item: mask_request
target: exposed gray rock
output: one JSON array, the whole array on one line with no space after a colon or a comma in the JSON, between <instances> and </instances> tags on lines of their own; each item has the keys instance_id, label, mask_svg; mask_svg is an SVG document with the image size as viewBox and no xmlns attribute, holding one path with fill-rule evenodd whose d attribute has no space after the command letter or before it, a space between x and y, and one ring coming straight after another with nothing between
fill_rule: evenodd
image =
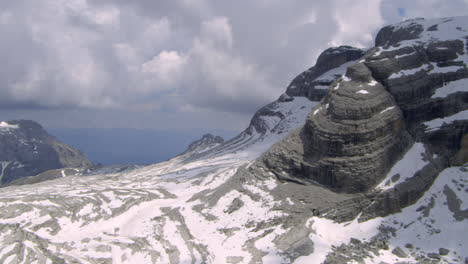
<instances>
[{"instance_id":1,"label":"exposed gray rock","mask_svg":"<svg viewBox=\"0 0 468 264\"><path fill-rule=\"evenodd\" d=\"M224 141L223 137L213 135L208 133L208 134L203 135L202 138L193 142L189 145L187 150L183 153L181 155L188 153L203 152L216 146L223 143Z\"/></svg>"},{"instance_id":2,"label":"exposed gray rock","mask_svg":"<svg viewBox=\"0 0 468 264\"><path fill-rule=\"evenodd\" d=\"M444 256L449 254L450 252L450 250L445 248L439 248L439 254Z\"/></svg>"},{"instance_id":3,"label":"exposed gray rock","mask_svg":"<svg viewBox=\"0 0 468 264\"><path fill-rule=\"evenodd\" d=\"M397 212L401 209L415 202L430 186L439 173L448 166L462 165L468 162L468 116L464 119L443 125L439 129L427 130L424 122L439 118L443 118L468 109L468 89L463 89L450 93L439 93L439 97L433 97L438 89L442 89L453 82L468 78L468 71L465 60L460 58L466 54L466 50L461 39L442 39L432 38L426 42L404 42L419 37L424 31L424 27L416 25L423 20L408 21L409 26L392 26L384 28L378 35L376 43L381 47L370 51L365 55L365 63L372 72L373 76L390 92L403 113L406 126L409 132L415 140L424 142L432 153L426 153L429 158L435 153L439 156L436 160L429 159L431 163L409 179L390 190L375 196L373 205L366 209L362 216L362 220ZM452 208L459 217L463 218L454 205ZM439 27L433 26L429 31L436 31ZM390 43L385 43L383 36L388 39ZM402 75L405 71L410 73ZM408 35L404 31L412 33Z\"/></svg>"},{"instance_id":4,"label":"exposed gray rock","mask_svg":"<svg viewBox=\"0 0 468 264\"><path fill-rule=\"evenodd\" d=\"M66 168L62 169L58 169L46 171L37 175L19 178L8 183L1 187L5 187L13 185L21 185L32 184L47 181L56 179L64 177L82 175L85 170L84 168Z\"/></svg>"},{"instance_id":5,"label":"exposed gray rock","mask_svg":"<svg viewBox=\"0 0 468 264\"><path fill-rule=\"evenodd\" d=\"M337 191L352 192L364 192L378 183L401 154L406 148L410 140L405 128L403 117L392 97L381 85L373 79L370 72L364 64L358 63L349 68L345 79L341 79L333 84L327 97L322 100L321 105L311 112L305 125L296 141L300 141L303 146L296 154L291 148L293 144L285 144L283 150L274 147L261 158L271 172L281 178L283 173L302 180L313 181Z\"/></svg>"},{"instance_id":6,"label":"exposed gray rock","mask_svg":"<svg viewBox=\"0 0 468 264\"><path fill-rule=\"evenodd\" d=\"M6 123L13 127L0 127L0 156L2 177L0 180L0 184L4 184L23 177L36 175L49 170L68 167L77 168L89 167L93 164L79 151L59 141L55 137L51 136L36 122L27 120L15 120L6 122Z\"/></svg>"},{"instance_id":7,"label":"exposed gray rock","mask_svg":"<svg viewBox=\"0 0 468 264\"><path fill-rule=\"evenodd\" d=\"M316 65L312 67L295 78L288 87L286 93L291 96L303 96L315 101L319 101L328 93L328 89L324 89L323 87L328 87L341 73L337 72L338 75L331 79L323 79L317 80L317 78L328 71L336 68L348 62L357 60L363 56L364 52L363 50L348 46L341 46L339 47L330 48L321 53L317 60Z\"/></svg>"},{"instance_id":8,"label":"exposed gray rock","mask_svg":"<svg viewBox=\"0 0 468 264\"><path fill-rule=\"evenodd\" d=\"M422 18L383 28L377 35L376 47L367 51L360 62L348 67L346 75L334 82L321 102L310 114L306 123L300 131L295 131L268 151L252 167L252 171L258 167L270 172L282 181L310 186L320 185L336 192L360 193L365 194L335 204L335 210L319 209L327 212L327 218L344 221L362 212L360 221L395 213L417 201L432 184L439 173L449 165L461 165L468 162L468 118L444 124L440 128L428 130L425 122L455 114L468 109L468 90L459 89L453 92L438 92L452 82L468 78L468 69L466 65L464 39L439 39L431 36L441 28L437 25L427 26ZM428 165L386 192L374 192L372 188L383 178L414 141L422 142L426 145ZM288 89L288 94L305 94L305 86L293 85L301 80L304 84L309 76L313 76L320 67L316 66L297 78ZM460 217L465 213L457 211L456 202L452 202L452 210ZM393 175L392 182L397 182L401 175ZM315 210L318 206L312 203L311 207ZM431 158L437 153L437 159Z\"/></svg>"},{"instance_id":9,"label":"exposed gray rock","mask_svg":"<svg viewBox=\"0 0 468 264\"><path fill-rule=\"evenodd\" d=\"M440 160L438 162L434 162L429 164L419 171L412 177L390 189L384 192L376 194L369 194L368 197L373 199L373 203L364 209L360 218L359 221L365 221L376 217L380 217L399 212L404 208L412 204L419 199L432 184L444 167ZM426 212L426 216L432 208L433 204L421 210Z\"/></svg>"},{"instance_id":10,"label":"exposed gray rock","mask_svg":"<svg viewBox=\"0 0 468 264\"><path fill-rule=\"evenodd\" d=\"M309 238L310 231L304 226L301 228L293 228L285 234L284 234L277 238L274 242L278 248L282 250L288 259L295 260L297 257L310 255L314 250L314 246L313 242Z\"/></svg>"},{"instance_id":11,"label":"exposed gray rock","mask_svg":"<svg viewBox=\"0 0 468 264\"><path fill-rule=\"evenodd\" d=\"M423 20L423 18L414 19L407 27L399 27L396 25L390 25L383 28L379 31L376 37L375 42L375 46L392 46L404 40L410 40L417 39L424 30L423 26L418 23L417 24L418 20Z\"/></svg>"},{"instance_id":12,"label":"exposed gray rock","mask_svg":"<svg viewBox=\"0 0 468 264\"><path fill-rule=\"evenodd\" d=\"M244 202L240 199L239 198L235 198L232 203L229 207L230 208L227 208L225 212L229 214L230 214L238 210L243 206L244 206Z\"/></svg>"},{"instance_id":13,"label":"exposed gray rock","mask_svg":"<svg viewBox=\"0 0 468 264\"><path fill-rule=\"evenodd\" d=\"M406 258L408 256L406 252L402 249L399 247L397 247L393 249L392 252L395 255L401 258Z\"/></svg>"},{"instance_id":14,"label":"exposed gray rock","mask_svg":"<svg viewBox=\"0 0 468 264\"><path fill-rule=\"evenodd\" d=\"M468 219L468 209L462 210L461 208L461 204L462 202L451 188L447 186L445 186L444 191L444 193L446 197L449 210L453 213L454 218L458 221L463 221L467 219Z\"/></svg>"},{"instance_id":15,"label":"exposed gray rock","mask_svg":"<svg viewBox=\"0 0 468 264\"><path fill-rule=\"evenodd\" d=\"M425 19L416 19L383 28L377 35L376 42L376 48L368 52L365 56L365 63L369 68L376 79L383 84L392 95L403 112L408 130L417 141L423 141L430 144L436 153L451 158L455 165L468 161L467 154L459 154L456 159L452 157L462 149L461 144L462 139L468 132L468 120L462 120L443 126L439 129L427 131L423 122L452 115L468 109L468 89L447 93L442 93L434 97L438 90L456 81L468 78L468 70L464 56L466 56L466 48L464 44L468 35L458 39L446 39L430 38L424 41L409 41L416 40L424 34L436 34L439 29L437 23L425 29L423 25ZM452 19L447 17L442 23L448 22Z\"/></svg>"}]
</instances>

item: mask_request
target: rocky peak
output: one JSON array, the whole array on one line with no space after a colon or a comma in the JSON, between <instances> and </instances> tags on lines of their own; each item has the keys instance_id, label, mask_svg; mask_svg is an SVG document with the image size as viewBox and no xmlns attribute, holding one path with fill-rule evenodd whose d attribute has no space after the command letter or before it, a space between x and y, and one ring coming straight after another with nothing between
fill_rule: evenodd
<instances>
[{"instance_id":1,"label":"rocky peak","mask_svg":"<svg viewBox=\"0 0 468 264\"><path fill-rule=\"evenodd\" d=\"M1 165L0 184L7 183L22 177L33 176L48 170L69 167L87 167L93 164L79 151L59 141L44 130L42 126L36 122L29 120L14 120L0 123L0 157Z\"/></svg>"},{"instance_id":2,"label":"rocky peak","mask_svg":"<svg viewBox=\"0 0 468 264\"><path fill-rule=\"evenodd\" d=\"M286 94L292 96L303 96L308 98L313 101L319 101L326 95L328 86L338 77L342 75L347 67L340 67L350 62L355 61L362 57L365 54L363 50L348 46L337 47L329 48L322 52L318 58L316 65L312 67L295 78L287 88Z\"/></svg>"},{"instance_id":3,"label":"rocky peak","mask_svg":"<svg viewBox=\"0 0 468 264\"><path fill-rule=\"evenodd\" d=\"M317 72L325 72L338 67L347 62L356 60L360 58L364 55L364 51L360 49L349 46L341 46L329 48L322 52L319 56L316 63L315 67L320 70Z\"/></svg>"},{"instance_id":4,"label":"rocky peak","mask_svg":"<svg viewBox=\"0 0 468 264\"><path fill-rule=\"evenodd\" d=\"M7 125L4 126L7 128L16 128L13 130L9 129L9 132L13 132L15 133L30 139L44 139L48 138L48 134L39 123L36 122L31 120L12 120L7 122L3 121L2 123ZM1 130L1 125L0 128Z\"/></svg>"},{"instance_id":5,"label":"rocky peak","mask_svg":"<svg viewBox=\"0 0 468 264\"><path fill-rule=\"evenodd\" d=\"M451 156L461 151L461 142L468 132L468 112L468 92L467 88L468 70L467 64L468 60L467 48L468 32L468 17L453 17L437 19L413 19L383 28L376 36L376 47L365 55L365 63L369 68L376 79L383 84L393 97L404 114L407 127L409 131L416 140L428 143L440 155ZM468 161L466 156L464 162Z\"/></svg>"},{"instance_id":6,"label":"rocky peak","mask_svg":"<svg viewBox=\"0 0 468 264\"><path fill-rule=\"evenodd\" d=\"M371 72L362 62L349 67L344 76L331 85L329 93L322 101L310 114L302 131L297 135L298 139L286 139L285 143L274 147L269 153L265 154L262 160L274 174L281 178L286 174L290 177L296 177L296 180L317 183L339 192L363 192L368 190L380 181L391 166L405 149L410 140L406 131L402 114L392 97L385 88L372 77ZM302 147L295 144L299 140ZM298 155L289 155L296 152Z\"/></svg>"},{"instance_id":7,"label":"rocky peak","mask_svg":"<svg viewBox=\"0 0 468 264\"><path fill-rule=\"evenodd\" d=\"M427 166L419 172L412 174L396 188L379 195L378 202L373 203L373 212L388 213L413 202L429 187L436 176L447 164L463 164L468 162L468 157L464 142L468 141L468 70L467 65L468 17L428 20L416 19L385 27L377 35L375 48L368 50L359 61L346 66L346 72L326 89L327 94L310 114L303 128L291 134L264 154L259 161L259 167L271 172L280 179L323 186L336 192L355 193L369 193L385 177L390 170L415 142L421 143ZM431 153L436 153L438 158L432 158Z\"/></svg>"},{"instance_id":8,"label":"rocky peak","mask_svg":"<svg viewBox=\"0 0 468 264\"><path fill-rule=\"evenodd\" d=\"M219 136L215 136L209 133L208 134L204 134L201 139L199 139L191 143L188 148L184 153L184 154L189 153L199 153L204 152L217 146L223 143L224 139L223 138Z\"/></svg>"},{"instance_id":9,"label":"rocky peak","mask_svg":"<svg viewBox=\"0 0 468 264\"><path fill-rule=\"evenodd\" d=\"M423 26L417 22L425 20L422 18L418 18L414 19L411 19L395 25L390 25L383 28L379 31L376 37L375 42L375 46L392 46L404 40L410 40L417 39L424 30Z\"/></svg>"}]
</instances>

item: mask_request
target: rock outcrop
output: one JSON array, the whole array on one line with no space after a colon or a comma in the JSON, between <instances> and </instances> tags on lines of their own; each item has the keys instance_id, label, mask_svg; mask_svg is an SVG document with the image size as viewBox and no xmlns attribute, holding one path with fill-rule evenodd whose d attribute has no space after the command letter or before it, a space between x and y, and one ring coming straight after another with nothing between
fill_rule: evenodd
<instances>
[{"instance_id":1,"label":"rock outcrop","mask_svg":"<svg viewBox=\"0 0 468 264\"><path fill-rule=\"evenodd\" d=\"M61 168L82 168L91 166L92 164L81 152L59 141L50 135L37 122L26 120L13 120L15 121L1 122L0 129L0 161L1 171L0 184L4 184L23 177L33 176L46 171Z\"/></svg>"},{"instance_id":2,"label":"rock outcrop","mask_svg":"<svg viewBox=\"0 0 468 264\"><path fill-rule=\"evenodd\" d=\"M284 172L290 176L318 183L340 192L365 192L378 183L396 160L407 147L410 139L406 131L403 116L392 97L381 84L374 80L368 68L362 62L349 67L345 76L331 86L329 94L316 109L311 112L300 135L303 146L303 152L291 166L286 167L278 165L279 160L285 160L289 157L278 158L276 151L266 153L262 159L269 167L271 171L280 177ZM284 153L288 153L288 147L293 145L285 144L286 149Z\"/></svg>"},{"instance_id":3,"label":"rock outcrop","mask_svg":"<svg viewBox=\"0 0 468 264\"><path fill-rule=\"evenodd\" d=\"M224 141L223 137L213 135L208 133L208 134L203 135L202 138L195 141L190 144L189 144L188 148L182 155L189 153L193 154L206 152L207 151L223 143Z\"/></svg>"},{"instance_id":4,"label":"rock outcrop","mask_svg":"<svg viewBox=\"0 0 468 264\"><path fill-rule=\"evenodd\" d=\"M354 214L345 213L350 206L355 208L354 216L361 211L361 220L395 213L417 201L431 185L441 171L451 165L462 165L468 162L466 146L468 127L468 63L467 47L468 33L464 28L468 21L466 17L429 20L416 19L383 28L376 37L376 47L367 51L359 62L354 62L347 69L347 73L328 87L327 94L309 115L305 125L271 148L251 168L251 174L266 175L262 171L271 173L281 180L308 185L316 185L341 193L352 193L365 195L353 201L358 207L345 202L334 207L334 213L329 213L328 217L338 220L351 220ZM425 150L422 154L426 164L390 188L374 189L387 176L390 170L415 142L423 143ZM396 180L401 175L393 175ZM288 88L289 92L298 90Z\"/></svg>"},{"instance_id":5,"label":"rock outcrop","mask_svg":"<svg viewBox=\"0 0 468 264\"><path fill-rule=\"evenodd\" d=\"M328 86L340 76L349 64L361 58L364 54L363 50L348 46L342 46L325 49L325 51L320 54L315 65L296 77L287 88L286 94L292 96L302 96L307 97L313 101L319 101L327 94Z\"/></svg>"},{"instance_id":6,"label":"rock outcrop","mask_svg":"<svg viewBox=\"0 0 468 264\"><path fill-rule=\"evenodd\" d=\"M416 19L385 27L376 36L376 47L367 54L365 63L370 69L374 77L385 86L392 95L404 114L406 123L409 131L416 140L427 142L438 155L451 156L460 151L462 138L468 131L468 113L461 113L468 109L468 69L466 64L468 60L467 47L468 32L464 29L467 21L464 17L449 18L432 20ZM443 126L443 119L459 113L459 117L456 122L447 122ZM441 123L436 128L430 126L430 121L440 119Z\"/></svg>"}]
</instances>

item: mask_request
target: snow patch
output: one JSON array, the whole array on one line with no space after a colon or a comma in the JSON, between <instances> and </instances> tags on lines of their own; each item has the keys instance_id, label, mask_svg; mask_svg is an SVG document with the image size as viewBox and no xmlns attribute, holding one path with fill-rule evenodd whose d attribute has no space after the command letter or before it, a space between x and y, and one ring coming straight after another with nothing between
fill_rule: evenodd
<instances>
[{"instance_id":1,"label":"snow patch","mask_svg":"<svg viewBox=\"0 0 468 264\"><path fill-rule=\"evenodd\" d=\"M0 183L4 175L5 170L11 162L12 161L2 161L0 162L1 168L0 181Z\"/></svg>"},{"instance_id":2,"label":"snow patch","mask_svg":"<svg viewBox=\"0 0 468 264\"><path fill-rule=\"evenodd\" d=\"M363 94L367 94L370 93L366 90L360 90L355 93Z\"/></svg>"},{"instance_id":3,"label":"snow patch","mask_svg":"<svg viewBox=\"0 0 468 264\"><path fill-rule=\"evenodd\" d=\"M381 111L380 114L382 114L386 112L395 108L394 106L390 107L389 107Z\"/></svg>"},{"instance_id":4,"label":"snow patch","mask_svg":"<svg viewBox=\"0 0 468 264\"><path fill-rule=\"evenodd\" d=\"M431 131L436 130L443 126L445 124L449 124L455 121L460 120L468 120L468 110L465 110L450 116L442 118L438 118L430 121L424 122L424 126L425 124L427 126L426 131Z\"/></svg>"},{"instance_id":5,"label":"snow patch","mask_svg":"<svg viewBox=\"0 0 468 264\"><path fill-rule=\"evenodd\" d=\"M340 88L341 82L338 82L336 86L335 85L334 90L338 90Z\"/></svg>"},{"instance_id":6,"label":"snow patch","mask_svg":"<svg viewBox=\"0 0 468 264\"><path fill-rule=\"evenodd\" d=\"M12 125L4 121L0 122L0 129L17 129L20 127L17 125Z\"/></svg>"},{"instance_id":7,"label":"snow patch","mask_svg":"<svg viewBox=\"0 0 468 264\"><path fill-rule=\"evenodd\" d=\"M459 92L468 92L468 79L460 79L462 80L453 81L446 84L444 86L437 89L436 90L434 94L431 98L443 98L448 96L449 95Z\"/></svg>"},{"instance_id":8,"label":"snow patch","mask_svg":"<svg viewBox=\"0 0 468 264\"><path fill-rule=\"evenodd\" d=\"M425 64L420 67L411 69L404 70L400 70L402 71L396 73L392 73L389 78L390 79L395 79L400 78L404 76L409 76L421 71L427 71L431 69L431 66L429 65Z\"/></svg>"},{"instance_id":9,"label":"snow patch","mask_svg":"<svg viewBox=\"0 0 468 264\"><path fill-rule=\"evenodd\" d=\"M348 67L359 61L357 60L353 61L352 61L345 63L338 67L330 70L322 75L315 79L315 82L332 82L338 78L338 77L343 75L345 74Z\"/></svg>"},{"instance_id":10,"label":"snow patch","mask_svg":"<svg viewBox=\"0 0 468 264\"><path fill-rule=\"evenodd\" d=\"M430 162L424 160L425 148L423 144L418 142L413 144L409 151L405 154L403 158L395 164L387 175L375 189L384 190L390 189L409 178L413 177L416 172L420 170Z\"/></svg>"},{"instance_id":11,"label":"snow patch","mask_svg":"<svg viewBox=\"0 0 468 264\"><path fill-rule=\"evenodd\" d=\"M329 86L323 85L315 85L314 88L317 89L321 89L325 90L329 88Z\"/></svg>"},{"instance_id":12,"label":"snow patch","mask_svg":"<svg viewBox=\"0 0 468 264\"><path fill-rule=\"evenodd\" d=\"M432 64L434 68L430 72L431 74L438 73L442 73L442 74L446 73L455 72L461 69L465 69L464 68L463 66L454 66L440 67L435 64Z\"/></svg>"},{"instance_id":13,"label":"snow patch","mask_svg":"<svg viewBox=\"0 0 468 264\"><path fill-rule=\"evenodd\" d=\"M343 243L348 243L353 238L363 240L366 238L371 237L377 234L380 223L380 219L375 219L365 222L359 224L357 220L359 217L352 221L345 223L335 223L334 221L318 217L314 217L309 220L308 225L314 232L309 236L314 244L314 251L311 255L298 258L294 263L297 264L322 263L325 261L326 256L330 253L333 248L339 246Z\"/></svg>"},{"instance_id":14,"label":"snow patch","mask_svg":"<svg viewBox=\"0 0 468 264\"><path fill-rule=\"evenodd\" d=\"M316 109L313 113L314 117L322 108L323 107L320 107Z\"/></svg>"}]
</instances>

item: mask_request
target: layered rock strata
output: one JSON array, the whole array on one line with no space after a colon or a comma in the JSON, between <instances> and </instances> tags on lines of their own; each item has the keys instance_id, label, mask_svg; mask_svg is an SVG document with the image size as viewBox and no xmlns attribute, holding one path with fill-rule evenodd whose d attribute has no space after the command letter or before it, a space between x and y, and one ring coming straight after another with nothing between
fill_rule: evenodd
<instances>
[{"instance_id":1,"label":"layered rock strata","mask_svg":"<svg viewBox=\"0 0 468 264\"><path fill-rule=\"evenodd\" d=\"M328 87L328 93L310 114L305 125L271 148L251 168L251 174L268 177L263 171L271 173L281 180L308 185L315 185L338 192L363 194L350 200L338 203L332 211L324 209L328 217L340 221L350 220L362 211L361 220L395 213L417 201L431 185L441 171L451 165L462 165L468 162L467 140L468 124L468 89L467 46L468 32L463 29L468 21L466 17L429 20L416 19L385 27L376 36L376 47L368 50L360 61L348 67L346 74ZM425 164L391 187L382 189L374 188L386 177L400 178L400 175L387 175L415 141L424 146L425 151L415 158L424 160ZM354 208L354 212L349 212L349 207Z\"/></svg>"},{"instance_id":2,"label":"layered rock strata","mask_svg":"<svg viewBox=\"0 0 468 264\"><path fill-rule=\"evenodd\" d=\"M286 168L277 164L286 157L279 158L275 152L271 151L261 158L278 177L285 173L300 179L314 182L340 192L365 192L379 182L391 166L405 149L410 140L405 128L403 116L392 97L381 84L374 80L368 68L363 63L358 63L348 68L346 75L332 85L330 92L317 108L311 112L304 127L300 133L300 137L303 145L303 151L300 155L300 162L296 161ZM289 152L287 148L285 153Z\"/></svg>"}]
</instances>

